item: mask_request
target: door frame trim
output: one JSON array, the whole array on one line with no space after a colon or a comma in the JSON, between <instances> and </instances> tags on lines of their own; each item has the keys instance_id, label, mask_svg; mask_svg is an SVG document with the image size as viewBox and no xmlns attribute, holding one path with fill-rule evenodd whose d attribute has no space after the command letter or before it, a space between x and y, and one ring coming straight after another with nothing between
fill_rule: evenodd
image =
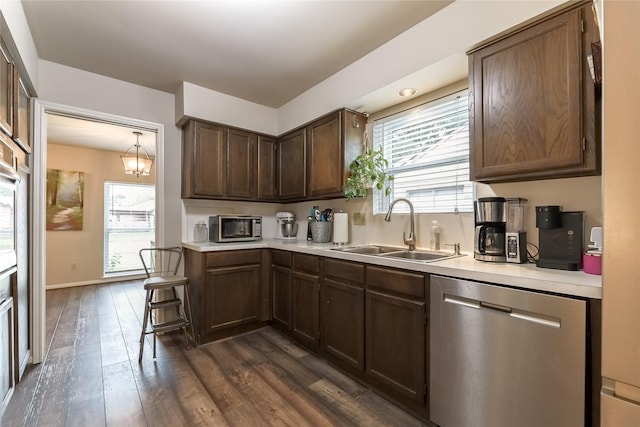
<instances>
[{"instance_id":1,"label":"door frame trim","mask_svg":"<svg viewBox=\"0 0 640 427\"><path fill-rule=\"evenodd\" d=\"M33 99L31 105L33 113L33 142L31 206L32 230L30 243L31 257L31 323L30 327L32 340L31 345L32 364L43 362L48 347L46 340L46 180L47 158L47 113L69 115L84 119L149 130L156 133L156 154L155 158L156 176L156 223L155 238L161 245L165 242L164 187L164 128L163 124L60 104Z\"/></svg>"}]
</instances>

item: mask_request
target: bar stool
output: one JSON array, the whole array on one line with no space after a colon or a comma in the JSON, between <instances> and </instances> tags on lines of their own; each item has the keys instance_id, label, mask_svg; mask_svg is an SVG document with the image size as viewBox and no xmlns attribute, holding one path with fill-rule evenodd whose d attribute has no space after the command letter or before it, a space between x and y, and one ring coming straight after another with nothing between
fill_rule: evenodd
<instances>
[{"instance_id":1,"label":"bar stool","mask_svg":"<svg viewBox=\"0 0 640 427\"><path fill-rule=\"evenodd\" d=\"M183 330L186 344L189 348L189 340L187 336L187 328L190 328L191 338L195 337L191 317L191 306L189 296L189 281L187 277L176 275L182 258L182 247L156 248L142 248L139 253L147 278L144 282L144 287L146 291L145 306L142 329L140 339L139 364L142 360L146 334L153 334L153 358L156 359L156 334L181 329ZM170 309L175 307L175 318L160 322L156 321L155 311L161 309ZM184 300L184 306L176 291L180 286L183 290ZM162 299L157 298L160 293ZM155 291L166 291L156 293Z\"/></svg>"}]
</instances>

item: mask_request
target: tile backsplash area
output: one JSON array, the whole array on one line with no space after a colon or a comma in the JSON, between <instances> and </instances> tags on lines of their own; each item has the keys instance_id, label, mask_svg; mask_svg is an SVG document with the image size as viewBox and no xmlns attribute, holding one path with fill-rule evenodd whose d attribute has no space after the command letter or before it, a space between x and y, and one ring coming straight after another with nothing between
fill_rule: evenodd
<instances>
[{"instance_id":1,"label":"tile backsplash area","mask_svg":"<svg viewBox=\"0 0 640 427\"><path fill-rule=\"evenodd\" d=\"M299 226L298 241L306 240L307 223L306 219L312 206L318 205L321 210L330 208L335 212L342 210L349 213L349 243L376 243L403 246L402 233L409 230L409 215L400 213L394 214L390 223L385 222L383 215L372 215L371 197L364 199L354 199L348 202L344 199L325 200L287 204L198 200L183 200L183 218L182 231L183 241L192 241L195 222L200 220L208 222L208 216L218 214L254 214L263 216L263 237L274 238L276 229L275 213L279 211L290 211L294 213ZM602 201L601 176L484 185L476 184L476 197L487 197L494 196L527 198L528 208L526 221L527 241L537 245L538 241L538 231L535 225L535 207L545 205L561 205L563 211L585 211L585 234L587 241L591 227L602 225ZM444 243L460 243L463 252L473 252L474 221L473 213L455 214L417 214L416 219L416 233L418 241L417 248L428 248L431 221L435 219L442 228ZM584 241L585 246L590 242Z\"/></svg>"}]
</instances>

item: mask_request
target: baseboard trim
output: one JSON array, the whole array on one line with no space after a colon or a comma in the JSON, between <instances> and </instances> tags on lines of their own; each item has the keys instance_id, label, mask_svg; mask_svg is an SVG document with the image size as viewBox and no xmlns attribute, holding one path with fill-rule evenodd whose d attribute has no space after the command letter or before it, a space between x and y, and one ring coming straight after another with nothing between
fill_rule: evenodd
<instances>
[{"instance_id":1,"label":"baseboard trim","mask_svg":"<svg viewBox=\"0 0 640 427\"><path fill-rule=\"evenodd\" d=\"M147 278L144 274L138 275L120 276L87 281L56 284L46 286L46 290L60 289L65 288L84 286L93 285L105 284L117 282L121 282L131 280L139 280Z\"/></svg>"}]
</instances>

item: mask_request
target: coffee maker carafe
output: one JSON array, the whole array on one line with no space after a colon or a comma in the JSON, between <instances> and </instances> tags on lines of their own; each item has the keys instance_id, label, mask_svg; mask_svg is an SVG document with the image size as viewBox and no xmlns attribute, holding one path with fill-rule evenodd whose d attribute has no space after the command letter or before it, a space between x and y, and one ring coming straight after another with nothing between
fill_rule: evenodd
<instances>
[{"instance_id":1,"label":"coffee maker carafe","mask_svg":"<svg viewBox=\"0 0 640 427\"><path fill-rule=\"evenodd\" d=\"M475 221L474 258L481 261L500 262L506 262L505 241L506 223L505 208L506 198L498 197L487 197L480 198L474 203Z\"/></svg>"}]
</instances>

